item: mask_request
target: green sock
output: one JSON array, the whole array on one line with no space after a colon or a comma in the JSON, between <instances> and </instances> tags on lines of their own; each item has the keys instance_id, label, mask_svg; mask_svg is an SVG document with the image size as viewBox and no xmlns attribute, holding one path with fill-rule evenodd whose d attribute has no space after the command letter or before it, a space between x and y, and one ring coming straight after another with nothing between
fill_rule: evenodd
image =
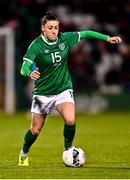
<instances>
[{"instance_id":1,"label":"green sock","mask_svg":"<svg viewBox=\"0 0 130 180\"><path fill-rule=\"evenodd\" d=\"M64 126L64 145L65 149L67 149L72 146L72 143L75 135L76 125L75 124L71 126L66 124Z\"/></svg>"},{"instance_id":2,"label":"green sock","mask_svg":"<svg viewBox=\"0 0 130 180\"><path fill-rule=\"evenodd\" d=\"M33 135L31 131L32 130L28 130L24 137L23 150L24 153L28 153L31 146L35 141L37 137L37 135Z\"/></svg>"}]
</instances>

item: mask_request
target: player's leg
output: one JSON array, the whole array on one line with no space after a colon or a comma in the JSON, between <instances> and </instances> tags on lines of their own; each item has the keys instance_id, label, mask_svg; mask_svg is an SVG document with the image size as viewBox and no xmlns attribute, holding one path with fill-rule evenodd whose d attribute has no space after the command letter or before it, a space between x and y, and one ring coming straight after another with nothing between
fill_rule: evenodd
<instances>
[{"instance_id":1,"label":"player's leg","mask_svg":"<svg viewBox=\"0 0 130 180\"><path fill-rule=\"evenodd\" d=\"M19 165L28 166L28 158L27 154L28 154L30 148L37 138L40 133L41 130L43 126L47 115L45 114L40 114L32 113L32 117L31 126L29 130L27 131L24 137L24 141L22 149L20 153L19 160Z\"/></svg>"},{"instance_id":2,"label":"player's leg","mask_svg":"<svg viewBox=\"0 0 130 180\"><path fill-rule=\"evenodd\" d=\"M60 114L63 118L65 123L64 126L64 147L65 149L69 149L72 145L72 144L75 134L76 127L75 122L75 104L71 102L63 102L65 103L57 104L56 107L57 109Z\"/></svg>"},{"instance_id":3,"label":"player's leg","mask_svg":"<svg viewBox=\"0 0 130 180\"><path fill-rule=\"evenodd\" d=\"M54 103L51 98L46 96L42 96L34 95L33 97L31 109L32 115L31 127L30 128L25 135L24 140L23 147L20 153L19 160L19 165L26 165L26 158L28 163L28 160L27 153L28 153L30 148L37 138L44 124L47 114L49 114Z\"/></svg>"},{"instance_id":4,"label":"player's leg","mask_svg":"<svg viewBox=\"0 0 130 180\"><path fill-rule=\"evenodd\" d=\"M29 130L27 132L24 137L23 151L26 155L28 153L31 146L35 141L40 133L41 130L44 124L46 117L46 115L39 114L33 113L32 112L32 117L31 126Z\"/></svg>"}]
</instances>

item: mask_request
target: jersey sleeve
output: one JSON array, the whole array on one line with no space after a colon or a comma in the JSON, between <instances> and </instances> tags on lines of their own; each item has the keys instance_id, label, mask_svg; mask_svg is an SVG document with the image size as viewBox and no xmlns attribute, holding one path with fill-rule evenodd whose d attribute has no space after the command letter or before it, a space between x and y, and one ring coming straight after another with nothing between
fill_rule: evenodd
<instances>
[{"instance_id":1,"label":"jersey sleeve","mask_svg":"<svg viewBox=\"0 0 130 180\"><path fill-rule=\"evenodd\" d=\"M36 57L37 53L36 49L36 45L33 41L28 48L26 53L23 58L24 61L27 61L31 63L32 65Z\"/></svg>"},{"instance_id":2,"label":"jersey sleeve","mask_svg":"<svg viewBox=\"0 0 130 180\"><path fill-rule=\"evenodd\" d=\"M80 38L80 34L77 32L67 32L63 34L65 35L69 46L71 47L79 42Z\"/></svg>"},{"instance_id":3,"label":"jersey sleeve","mask_svg":"<svg viewBox=\"0 0 130 180\"><path fill-rule=\"evenodd\" d=\"M87 38L100 40L105 41L107 41L108 37L111 37L107 35L105 35L103 34L95 31L89 30L84 30L86 31L81 31L79 32L80 36L80 39L86 39Z\"/></svg>"},{"instance_id":4,"label":"jersey sleeve","mask_svg":"<svg viewBox=\"0 0 130 180\"><path fill-rule=\"evenodd\" d=\"M29 76L32 71L31 70L31 63L28 61L24 61L23 63L20 71L21 75L25 76Z\"/></svg>"},{"instance_id":5,"label":"jersey sleeve","mask_svg":"<svg viewBox=\"0 0 130 180\"><path fill-rule=\"evenodd\" d=\"M30 76L29 75L34 69L34 65L35 67L34 63L35 65L34 60L36 59L37 53L36 54L37 50L36 52L36 46L34 42L32 42L28 48L26 53L23 58L23 63L21 69L21 71L20 71L22 75L26 76Z\"/></svg>"}]
</instances>

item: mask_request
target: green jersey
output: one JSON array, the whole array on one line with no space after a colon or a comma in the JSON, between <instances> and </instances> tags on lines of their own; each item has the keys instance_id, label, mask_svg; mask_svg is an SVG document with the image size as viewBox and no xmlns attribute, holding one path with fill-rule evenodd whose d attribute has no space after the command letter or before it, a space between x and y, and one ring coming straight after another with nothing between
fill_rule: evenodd
<instances>
[{"instance_id":1,"label":"green jersey","mask_svg":"<svg viewBox=\"0 0 130 180\"><path fill-rule=\"evenodd\" d=\"M47 42L43 35L41 35L32 42L27 51L24 57L24 61L21 68L21 74L25 76L29 76L31 72L30 68L33 63L35 62L38 69L40 73L40 78L34 82L35 86L34 87L33 93L39 95L55 95L67 89L72 89L72 83L68 68L68 57L69 49L79 41L79 39L85 39L87 38L100 40L105 41L110 37L107 35L102 34L95 31L88 30L84 30L86 31L60 33L56 41L54 42Z\"/></svg>"},{"instance_id":2,"label":"green jersey","mask_svg":"<svg viewBox=\"0 0 130 180\"><path fill-rule=\"evenodd\" d=\"M23 58L24 61L29 61L27 62L33 63L35 62L38 69L40 73L40 78L34 82L34 86L33 93L39 95L55 95L67 89L72 89L72 82L70 74L68 68L68 55L70 48L78 42L80 38L80 36L78 32L68 32L64 33L59 33L57 40L54 42L50 42L46 41L43 35L41 35L32 42Z\"/></svg>"}]
</instances>

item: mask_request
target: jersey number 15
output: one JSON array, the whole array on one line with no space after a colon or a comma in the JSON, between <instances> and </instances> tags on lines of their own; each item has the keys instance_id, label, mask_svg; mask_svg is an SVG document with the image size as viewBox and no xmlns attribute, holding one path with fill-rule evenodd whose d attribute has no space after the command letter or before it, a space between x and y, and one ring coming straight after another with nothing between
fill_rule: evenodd
<instances>
[{"instance_id":1,"label":"jersey number 15","mask_svg":"<svg viewBox=\"0 0 130 180\"><path fill-rule=\"evenodd\" d=\"M60 62L62 58L61 57L59 53L60 52L53 52L55 53L51 53L53 63L57 63Z\"/></svg>"}]
</instances>

